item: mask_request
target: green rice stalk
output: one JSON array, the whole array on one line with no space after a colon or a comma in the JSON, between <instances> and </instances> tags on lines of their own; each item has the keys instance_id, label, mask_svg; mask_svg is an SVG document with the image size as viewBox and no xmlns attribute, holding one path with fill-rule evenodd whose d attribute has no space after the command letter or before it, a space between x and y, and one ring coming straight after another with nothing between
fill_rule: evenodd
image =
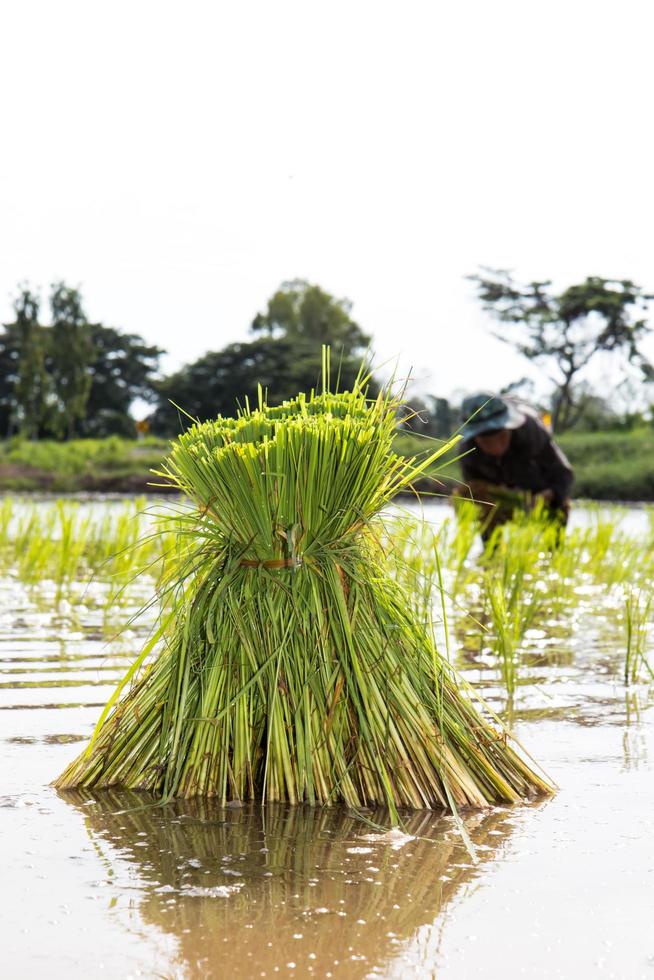
<instances>
[{"instance_id":1,"label":"green rice stalk","mask_svg":"<svg viewBox=\"0 0 654 980\"><path fill-rule=\"evenodd\" d=\"M625 615L626 645L624 669L624 681L626 685L639 682L644 674L650 681L654 679L654 672L647 656L647 647L649 639L650 625L650 617L653 597L651 593L643 595L641 591L630 587L625 594Z\"/></svg>"},{"instance_id":2,"label":"green rice stalk","mask_svg":"<svg viewBox=\"0 0 654 980\"><path fill-rule=\"evenodd\" d=\"M193 507L169 518L178 539L174 560L169 554L162 587L165 608L158 634L134 665L103 714L90 744L57 781L58 787L121 787L153 791L163 798L205 796L227 801L259 800L317 804L382 805L390 809L480 807L552 792L548 782L534 771L497 720L491 718L435 647L431 626L419 620L405 591L388 573L382 546L380 511L456 441L408 461L392 452L398 402L388 391L370 401L362 378L352 392L302 395L277 407L249 405L235 418L196 423L176 441L158 476L187 496Z\"/></svg>"}]
</instances>

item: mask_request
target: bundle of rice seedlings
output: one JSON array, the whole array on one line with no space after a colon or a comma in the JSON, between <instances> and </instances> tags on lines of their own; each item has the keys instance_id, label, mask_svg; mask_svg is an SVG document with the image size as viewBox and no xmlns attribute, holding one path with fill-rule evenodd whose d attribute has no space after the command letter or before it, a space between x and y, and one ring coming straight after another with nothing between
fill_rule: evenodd
<instances>
[{"instance_id":1,"label":"bundle of rice seedlings","mask_svg":"<svg viewBox=\"0 0 654 980\"><path fill-rule=\"evenodd\" d=\"M348 393L321 392L270 407L263 401L235 417L195 424L177 439L160 474L193 503L186 515L174 517L179 551L168 573L169 613L104 710L89 746L57 781L59 788L120 786L154 791L163 797L207 795L224 802L253 799L315 804L382 805L390 808L479 807L552 791L550 785L530 767L499 724L473 704L472 695L437 651L430 627L417 620L408 597L387 572L380 542L381 509L451 446L408 461L391 451L399 404L390 392L368 401L363 380Z\"/></svg>"}]
</instances>

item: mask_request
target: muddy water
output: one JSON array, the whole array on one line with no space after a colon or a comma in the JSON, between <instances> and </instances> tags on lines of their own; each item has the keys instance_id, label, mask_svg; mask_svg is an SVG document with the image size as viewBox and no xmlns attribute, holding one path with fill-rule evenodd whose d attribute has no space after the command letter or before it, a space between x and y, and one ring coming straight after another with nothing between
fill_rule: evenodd
<instances>
[{"instance_id":1,"label":"muddy water","mask_svg":"<svg viewBox=\"0 0 654 980\"><path fill-rule=\"evenodd\" d=\"M90 595L55 606L52 590L29 591L13 580L0 581L0 830L2 975L14 978L327 976L350 978L377 977L654 977L654 709L646 686L624 687L620 679L623 638L608 597L602 615L602 590L590 591L569 623L552 623L546 632L534 631L516 695L508 704L493 666L472 651L463 657L466 672L497 708L510 714L520 737L561 787L554 800L537 806L498 809L464 818L479 855L475 865L461 844L452 818L430 813L407 814L404 833L384 837L356 816L344 812L282 807L221 808L198 802L156 807L136 794L57 794L47 784L81 748L116 680L141 640L138 631L108 643L102 614ZM367 821L383 823L384 815L368 812Z\"/></svg>"}]
</instances>

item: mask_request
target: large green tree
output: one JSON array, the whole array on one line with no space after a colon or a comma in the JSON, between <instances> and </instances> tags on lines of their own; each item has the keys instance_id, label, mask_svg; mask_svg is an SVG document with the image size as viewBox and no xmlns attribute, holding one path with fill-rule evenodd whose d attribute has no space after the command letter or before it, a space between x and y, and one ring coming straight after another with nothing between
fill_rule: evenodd
<instances>
[{"instance_id":1,"label":"large green tree","mask_svg":"<svg viewBox=\"0 0 654 980\"><path fill-rule=\"evenodd\" d=\"M17 417L16 386L18 378L18 365L20 354L20 349L17 327L13 323L4 325L0 337L0 437L4 438L17 431Z\"/></svg>"},{"instance_id":2,"label":"large green tree","mask_svg":"<svg viewBox=\"0 0 654 980\"><path fill-rule=\"evenodd\" d=\"M587 367L602 354L609 354L635 370L643 380L653 380L653 369L642 348L642 341L651 330L643 314L652 296L630 280L615 280L591 277L560 292L554 292L550 281L535 281L524 284L517 283L505 270L484 270L481 274L469 277L475 284L483 308L509 329L495 336L515 347L524 357L545 367L554 386L552 411L554 430L562 431L573 426L583 409L587 391Z\"/></svg>"},{"instance_id":3,"label":"large green tree","mask_svg":"<svg viewBox=\"0 0 654 980\"><path fill-rule=\"evenodd\" d=\"M93 342L79 291L61 282L53 285L50 297L52 324L52 341L50 349L50 364L55 402L52 417L52 427L57 436L68 439L75 434L86 415L91 383L90 366L93 360Z\"/></svg>"},{"instance_id":4,"label":"large green tree","mask_svg":"<svg viewBox=\"0 0 654 980\"><path fill-rule=\"evenodd\" d=\"M16 337L18 352L15 394L17 424L20 434L27 439L37 438L45 417L50 385L45 363L45 347L43 330L39 322L39 297L27 287L22 287L14 304Z\"/></svg>"},{"instance_id":5,"label":"large green tree","mask_svg":"<svg viewBox=\"0 0 654 980\"><path fill-rule=\"evenodd\" d=\"M126 333L99 323L90 323L88 327L92 348L92 357L87 367L91 381L84 417L79 424L80 434L84 436L101 436L113 434L134 436L134 422L130 415L130 407L136 398L151 402L156 400L155 379L163 350L156 346L146 344L140 335Z\"/></svg>"},{"instance_id":6,"label":"large green tree","mask_svg":"<svg viewBox=\"0 0 654 980\"><path fill-rule=\"evenodd\" d=\"M297 279L282 284L268 302L265 312L257 314L252 323L252 332L263 333L270 337L284 337L293 341L304 340L313 344L318 348L324 344L330 345L335 354L355 355L362 352L371 340L351 317L352 303L347 299L338 299L316 285Z\"/></svg>"},{"instance_id":7,"label":"large green tree","mask_svg":"<svg viewBox=\"0 0 654 980\"><path fill-rule=\"evenodd\" d=\"M27 287L21 288L14 305L15 319L0 330L0 436L20 434L28 438L47 437L65 438L74 433L81 436L134 435L134 421L130 415L130 407L135 398L151 401L157 398L154 385L161 349L145 343L142 337L87 321L79 291L57 283L51 294L52 326L39 324L39 297Z\"/></svg>"},{"instance_id":8,"label":"large green tree","mask_svg":"<svg viewBox=\"0 0 654 980\"><path fill-rule=\"evenodd\" d=\"M47 398L50 385L45 363L44 331L39 322L39 297L29 286L21 286L13 304L15 318L13 322L4 325L0 334L0 434L6 436L19 434L27 438L37 437L45 415Z\"/></svg>"}]
</instances>

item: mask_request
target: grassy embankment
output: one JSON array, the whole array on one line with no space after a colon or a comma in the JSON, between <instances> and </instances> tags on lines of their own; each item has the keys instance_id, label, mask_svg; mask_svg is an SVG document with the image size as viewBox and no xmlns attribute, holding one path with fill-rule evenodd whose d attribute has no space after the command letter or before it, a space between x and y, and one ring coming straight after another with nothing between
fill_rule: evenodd
<instances>
[{"instance_id":1,"label":"grassy embankment","mask_svg":"<svg viewBox=\"0 0 654 980\"><path fill-rule=\"evenodd\" d=\"M577 496L600 500L631 501L654 501L654 428L644 428L630 432L572 433L561 438L559 442L576 470L575 492Z\"/></svg>"},{"instance_id":2,"label":"grassy embankment","mask_svg":"<svg viewBox=\"0 0 654 980\"><path fill-rule=\"evenodd\" d=\"M168 448L167 441L150 438L139 441L111 437L104 439L73 440L63 443L48 441L29 442L13 439L0 444L0 490L11 491L75 492L80 491L146 493L156 489L148 486L153 477L149 470L159 465Z\"/></svg>"},{"instance_id":3,"label":"grassy embankment","mask_svg":"<svg viewBox=\"0 0 654 980\"><path fill-rule=\"evenodd\" d=\"M168 442L151 438L138 442L113 437L105 440L77 440L65 443L43 441L35 443L13 440L0 444L0 490L62 492L82 491L143 493L153 491L151 469L158 466L167 451ZM576 471L575 495L589 499L624 501L654 501L654 429L644 428L631 432L572 433L558 439ZM397 450L409 455L427 449L431 443L419 437L403 434L396 439ZM458 478L458 465L440 463L438 469L443 485L441 492L446 493ZM428 488L433 492L440 492L433 485Z\"/></svg>"}]
</instances>

